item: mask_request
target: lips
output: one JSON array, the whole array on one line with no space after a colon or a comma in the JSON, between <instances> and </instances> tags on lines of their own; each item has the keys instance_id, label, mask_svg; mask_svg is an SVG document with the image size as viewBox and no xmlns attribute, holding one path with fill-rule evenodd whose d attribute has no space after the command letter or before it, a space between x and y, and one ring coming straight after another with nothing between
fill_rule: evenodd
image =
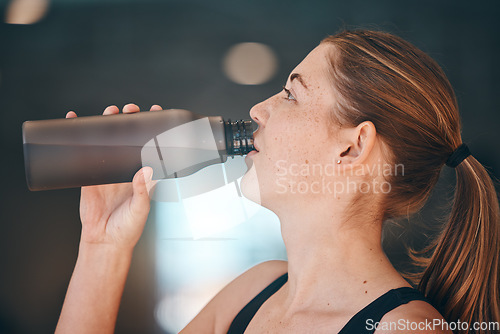
<instances>
[{"instance_id":1,"label":"lips","mask_svg":"<svg viewBox=\"0 0 500 334\"><path fill-rule=\"evenodd\" d=\"M255 150L255 151L259 152L260 151L259 146L258 146L256 141L254 137L253 145Z\"/></svg>"},{"instance_id":2,"label":"lips","mask_svg":"<svg viewBox=\"0 0 500 334\"><path fill-rule=\"evenodd\" d=\"M250 157L258 153L259 152L259 148L254 138L253 145L254 149L249 152L246 156L246 157Z\"/></svg>"}]
</instances>

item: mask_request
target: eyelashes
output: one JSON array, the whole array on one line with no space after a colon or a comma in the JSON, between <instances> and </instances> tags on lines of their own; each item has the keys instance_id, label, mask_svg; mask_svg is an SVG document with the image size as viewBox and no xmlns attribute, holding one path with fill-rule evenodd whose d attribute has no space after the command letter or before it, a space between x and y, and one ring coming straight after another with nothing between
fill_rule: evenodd
<instances>
[{"instance_id":1,"label":"eyelashes","mask_svg":"<svg viewBox=\"0 0 500 334\"><path fill-rule=\"evenodd\" d=\"M284 91L286 95L285 100L289 100L294 101L296 100L294 96L291 94L290 90L289 90L284 86L282 86L283 90Z\"/></svg>"}]
</instances>

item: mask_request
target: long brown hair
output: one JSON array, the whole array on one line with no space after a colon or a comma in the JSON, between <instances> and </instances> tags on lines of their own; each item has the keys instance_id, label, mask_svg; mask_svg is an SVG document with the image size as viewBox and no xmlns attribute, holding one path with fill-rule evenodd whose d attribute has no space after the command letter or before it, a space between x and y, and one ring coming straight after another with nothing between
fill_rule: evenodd
<instances>
[{"instance_id":1,"label":"long brown hair","mask_svg":"<svg viewBox=\"0 0 500 334\"><path fill-rule=\"evenodd\" d=\"M433 59L413 45L389 33L364 30L342 32L324 39L322 43L334 46L330 55L332 83L338 98L332 116L336 123L343 126L355 126L364 121L370 121L375 125L377 133L389 149L391 162L404 165L404 172L386 177L392 188L382 202L384 220L393 219L415 213L424 205L439 177L441 169L452 152L462 143L460 118L455 94L444 72ZM499 267L500 235L499 204L493 183L487 171L472 155L456 167L456 188L451 213L444 228L434 242L427 247L431 255L425 259L426 269L420 274L418 287L448 322L462 321L471 324L476 321L500 322Z\"/></svg>"}]
</instances>

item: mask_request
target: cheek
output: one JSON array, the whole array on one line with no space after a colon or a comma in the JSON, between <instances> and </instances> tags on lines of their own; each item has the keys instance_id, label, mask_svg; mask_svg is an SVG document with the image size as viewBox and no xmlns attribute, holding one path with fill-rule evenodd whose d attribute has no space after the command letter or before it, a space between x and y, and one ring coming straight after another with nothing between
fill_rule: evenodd
<instances>
[{"instance_id":1,"label":"cheek","mask_svg":"<svg viewBox=\"0 0 500 334\"><path fill-rule=\"evenodd\" d=\"M320 117L309 112L305 112L301 115L285 116L282 121L276 124L271 128L267 129L269 135L266 139L267 154L270 161L285 160L295 163L307 163L306 160L311 161L316 161L322 157L329 140L327 131L325 124L321 124Z\"/></svg>"},{"instance_id":2,"label":"cheek","mask_svg":"<svg viewBox=\"0 0 500 334\"><path fill-rule=\"evenodd\" d=\"M258 157L262 164L258 164L260 179L266 184L274 184L278 179L283 185L283 181L300 182L311 182L316 181L319 175L313 174L309 172L313 166L325 166L328 162L329 152L326 151L328 143L318 137L317 133L311 133L301 129L302 133L291 136L283 137L281 145L275 146L264 154ZM276 142L280 141L279 137Z\"/></svg>"}]
</instances>

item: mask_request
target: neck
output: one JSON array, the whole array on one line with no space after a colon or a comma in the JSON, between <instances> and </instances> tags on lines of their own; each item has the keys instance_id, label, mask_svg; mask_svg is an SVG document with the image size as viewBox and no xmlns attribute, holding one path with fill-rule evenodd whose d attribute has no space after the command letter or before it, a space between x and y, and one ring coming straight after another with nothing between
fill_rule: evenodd
<instances>
[{"instance_id":1,"label":"neck","mask_svg":"<svg viewBox=\"0 0 500 334\"><path fill-rule=\"evenodd\" d=\"M382 221L372 220L365 218L352 218L348 221L343 221L341 212L335 212L335 206L330 203L323 204L316 202L304 205L298 210L277 215L280 219L283 239L287 250L288 260L288 283L286 301L288 309L299 309L330 305L344 310L356 304L352 300L362 300L378 296L396 285L402 286L407 284L393 267L383 251L381 244L381 231Z\"/></svg>"}]
</instances>

